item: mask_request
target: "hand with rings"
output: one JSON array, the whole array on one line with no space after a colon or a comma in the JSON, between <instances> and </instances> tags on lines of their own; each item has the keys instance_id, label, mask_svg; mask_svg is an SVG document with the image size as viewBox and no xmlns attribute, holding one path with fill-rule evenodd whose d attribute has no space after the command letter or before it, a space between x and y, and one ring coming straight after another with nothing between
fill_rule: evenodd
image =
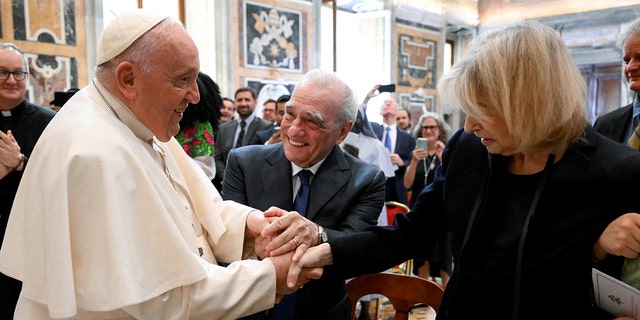
<instances>
[{"instance_id":1,"label":"hand with rings","mask_svg":"<svg viewBox=\"0 0 640 320\"><path fill-rule=\"evenodd\" d=\"M285 212L284 215L282 210L275 208L270 208L264 212L265 217L270 218L277 217L272 223L265 227L260 235L270 240L265 249L267 256L276 256L295 250L293 261L299 260L307 249L312 246L317 244L318 234L318 228L316 224L302 216L296 212Z\"/></svg>"},{"instance_id":2,"label":"hand with rings","mask_svg":"<svg viewBox=\"0 0 640 320\"><path fill-rule=\"evenodd\" d=\"M292 239L293 245L294 243L294 248L297 248L300 244L300 242L296 239L295 235Z\"/></svg>"}]
</instances>

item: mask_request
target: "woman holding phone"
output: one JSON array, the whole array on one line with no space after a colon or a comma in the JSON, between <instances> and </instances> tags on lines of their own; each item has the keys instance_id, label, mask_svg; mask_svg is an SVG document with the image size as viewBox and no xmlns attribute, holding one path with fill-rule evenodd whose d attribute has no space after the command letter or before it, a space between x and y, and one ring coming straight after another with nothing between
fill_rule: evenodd
<instances>
[{"instance_id":1,"label":"woman holding phone","mask_svg":"<svg viewBox=\"0 0 640 320\"><path fill-rule=\"evenodd\" d=\"M441 164L441 156L451 128L438 113L428 112L419 117L415 130L415 135L417 139L416 147L412 152L411 160L404 177L404 185L414 196L410 197L410 207L412 207L423 188L433 181L435 169ZM431 279L437 277L441 277L443 287L447 285L452 269L452 254L450 233L448 233L422 257L414 259L414 274L426 279Z\"/></svg>"},{"instance_id":2,"label":"woman holding phone","mask_svg":"<svg viewBox=\"0 0 640 320\"><path fill-rule=\"evenodd\" d=\"M441 155L448 137L450 131L450 127L442 118L439 114L432 112L427 112L420 117L415 128L415 135L417 138L416 148L412 152L411 160L404 177L404 186L415 195L419 194L425 186L429 184L433 180L435 169L441 164ZM415 202L415 196L410 201L410 208ZM423 144L426 139L426 148Z\"/></svg>"}]
</instances>

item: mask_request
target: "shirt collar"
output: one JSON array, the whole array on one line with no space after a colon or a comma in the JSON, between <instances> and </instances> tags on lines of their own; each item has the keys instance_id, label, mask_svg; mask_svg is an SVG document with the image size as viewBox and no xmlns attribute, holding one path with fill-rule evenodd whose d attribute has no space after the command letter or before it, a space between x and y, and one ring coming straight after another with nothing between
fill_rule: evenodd
<instances>
[{"instance_id":1,"label":"shirt collar","mask_svg":"<svg viewBox=\"0 0 640 320\"><path fill-rule=\"evenodd\" d=\"M303 168L298 166L293 163L291 163L292 169L292 176L293 176L297 175L300 171L305 169L310 171L315 175L321 165L326 159L327 158L323 159L317 163L308 168Z\"/></svg>"},{"instance_id":2,"label":"shirt collar","mask_svg":"<svg viewBox=\"0 0 640 320\"><path fill-rule=\"evenodd\" d=\"M3 117L15 117L19 116L22 111L25 107L26 103L26 100L23 100L16 106L10 110L5 111L1 111L0 114Z\"/></svg>"},{"instance_id":3,"label":"shirt collar","mask_svg":"<svg viewBox=\"0 0 640 320\"><path fill-rule=\"evenodd\" d=\"M254 120L255 116L255 112L254 112L245 119L244 120L247 125L248 125ZM244 121L240 118L238 118L238 123L239 125L241 121Z\"/></svg>"}]
</instances>

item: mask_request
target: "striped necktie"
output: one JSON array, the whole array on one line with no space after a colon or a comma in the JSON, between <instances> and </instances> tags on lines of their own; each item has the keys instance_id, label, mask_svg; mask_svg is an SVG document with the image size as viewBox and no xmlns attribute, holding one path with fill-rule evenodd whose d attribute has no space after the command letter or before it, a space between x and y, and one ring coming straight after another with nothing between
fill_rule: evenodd
<instances>
[{"instance_id":1,"label":"striped necktie","mask_svg":"<svg viewBox=\"0 0 640 320\"><path fill-rule=\"evenodd\" d=\"M640 150L640 122L638 125L630 137L629 136L628 145L632 148L638 150Z\"/></svg>"},{"instance_id":2,"label":"striped necktie","mask_svg":"<svg viewBox=\"0 0 640 320\"><path fill-rule=\"evenodd\" d=\"M241 129L240 130L236 143L236 148L241 146L243 145L242 142L243 139L245 134L245 130L246 124L245 120L242 120L240 124Z\"/></svg>"}]
</instances>

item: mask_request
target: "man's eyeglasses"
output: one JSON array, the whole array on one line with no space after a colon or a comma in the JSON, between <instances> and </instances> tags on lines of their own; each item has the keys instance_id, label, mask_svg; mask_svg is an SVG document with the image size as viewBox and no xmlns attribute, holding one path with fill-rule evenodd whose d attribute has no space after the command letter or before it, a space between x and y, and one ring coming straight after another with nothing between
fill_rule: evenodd
<instances>
[{"instance_id":1,"label":"man's eyeglasses","mask_svg":"<svg viewBox=\"0 0 640 320\"><path fill-rule=\"evenodd\" d=\"M422 129L425 130L434 130L438 128L438 126L422 126Z\"/></svg>"},{"instance_id":2,"label":"man's eyeglasses","mask_svg":"<svg viewBox=\"0 0 640 320\"><path fill-rule=\"evenodd\" d=\"M11 74L12 75L16 81L20 81L25 80L28 74L27 72L23 71L16 71L0 70L0 80L7 80Z\"/></svg>"}]
</instances>

